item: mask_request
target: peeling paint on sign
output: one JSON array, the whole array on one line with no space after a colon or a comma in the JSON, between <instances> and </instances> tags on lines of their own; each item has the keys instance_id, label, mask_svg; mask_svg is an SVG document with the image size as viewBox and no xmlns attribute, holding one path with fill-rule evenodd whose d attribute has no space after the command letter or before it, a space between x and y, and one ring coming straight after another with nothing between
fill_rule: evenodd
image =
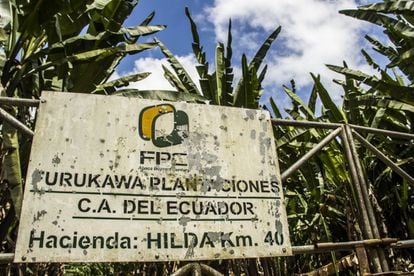
<instances>
[{"instance_id":1,"label":"peeling paint on sign","mask_svg":"<svg viewBox=\"0 0 414 276\"><path fill-rule=\"evenodd\" d=\"M16 250L15 262L126 262L246 258L291 255L291 249L283 197L271 124L268 113L262 111L182 103L170 103L120 97L44 92L38 113Z\"/></svg>"}]
</instances>

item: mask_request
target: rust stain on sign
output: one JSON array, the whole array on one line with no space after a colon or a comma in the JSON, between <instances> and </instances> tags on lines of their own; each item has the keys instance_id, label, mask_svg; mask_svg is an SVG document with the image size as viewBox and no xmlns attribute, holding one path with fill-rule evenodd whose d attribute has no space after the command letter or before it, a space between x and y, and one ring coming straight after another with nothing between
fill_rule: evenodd
<instances>
[{"instance_id":1,"label":"rust stain on sign","mask_svg":"<svg viewBox=\"0 0 414 276\"><path fill-rule=\"evenodd\" d=\"M291 254L288 228L280 179L269 113L262 111L182 103L171 103L119 97L44 92L39 109L28 174L15 258L15 262L85 262L193 260L280 256Z\"/></svg>"}]
</instances>

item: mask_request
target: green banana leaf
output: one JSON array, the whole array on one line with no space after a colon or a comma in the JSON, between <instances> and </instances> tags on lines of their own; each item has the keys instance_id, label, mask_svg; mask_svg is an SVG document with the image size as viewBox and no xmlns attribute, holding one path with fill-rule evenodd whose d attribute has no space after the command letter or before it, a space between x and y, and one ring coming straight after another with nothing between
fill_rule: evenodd
<instances>
[{"instance_id":1,"label":"green banana leaf","mask_svg":"<svg viewBox=\"0 0 414 276\"><path fill-rule=\"evenodd\" d=\"M286 86L283 86L283 88L286 94L290 97L292 101L297 103L304 112L308 119L316 120L316 117L314 113L302 100L299 96Z\"/></svg>"},{"instance_id":2,"label":"green banana leaf","mask_svg":"<svg viewBox=\"0 0 414 276\"><path fill-rule=\"evenodd\" d=\"M196 85L195 85L187 72L177 59L171 52L160 40L156 39L155 40L156 44L157 43L165 57L167 58L171 66L174 70L183 85L185 86L188 93L194 94L201 95L201 94Z\"/></svg>"},{"instance_id":3,"label":"green banana leaf","mask_svg":"<svg viewBox=\"0 0 414 276\"><path fill-rule=\"evenodd\" d=\"M129 97L141 98L146 99L163 100L176 102L177 101L183 101L197 103L204 103L208 100L202 96L194 94L185 93L181 93L177 91L161 90L147 90L125 89L116 91L113 95Z\"/></svg>"},{"instance_id":4,"label":"green banana leaf","mask_svg":"<svg viewBox=\"0 0 414 276\"><path fill-rule=\"evenodd\" d=\"M323 105L326 109L331 122L342 122L346 123L347 119L344 114L336 105L330 96L328 92L322 84L320 80L319 76L315 76L314 74L311 74L313 81L314 81L316 90L321 100Z\"/></svg>"},{"instance_id":5,"label":"green banana leaf","mask_svg":"<svg viewBox=\"0 0 414 276\"><path fill-rule=\"evenodd\" d=\"M368 75L360 71L342 67L331 65L327 65L328 68L334 71L345 75L362 82L373 87L379 91L384 95L397 98L398 99L405 103L412 105L414 104L414 87L405 86L401 86L395 83L385 82L387 81L379 80L377 77Z\"/></svg>"},{"instance_id":6,"label":"green banana leaf","mask_svg":"<svg viewBox=\"0 0 414 276\"><path fill-rule=\"evenodd\" d=\"M278 27L271 33L263 43L256 53L253 59L250 63L248 67L244 69L246 73L248 70L246 69L252 70L254 67L254 72L257 72L270 47L279 34L281 30L281 27ZM240 103L242 103L245 97L241 97L240 95L246 87L244 78L242 77L237 84L235 90L234 88L233 97L233 105L236 106L240 106ZM243 64L242 67L243 69Z\"/></svg>"},{"instance_id":7,"label":"green banana leaf","mask_svg":"<svg viewBox=\"0 0 414 276\"><path fill-rule=\"evenodd\" d=\"M98 85L95 90L91 93L98 93L101 91L105 92L105 94L111 94L116 91L116 88L127 86L132 82L134 82L142 80L148 77L151 73L147 72L142 72L144 73L139 73L122 77L115 80Z\"/></svg>"}]
</instances>

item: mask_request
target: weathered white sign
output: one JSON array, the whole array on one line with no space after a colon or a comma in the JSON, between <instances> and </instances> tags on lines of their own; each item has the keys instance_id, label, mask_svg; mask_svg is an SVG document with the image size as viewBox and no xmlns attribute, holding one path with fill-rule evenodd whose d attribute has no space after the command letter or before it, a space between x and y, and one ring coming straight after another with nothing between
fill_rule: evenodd
<instances>
[{"instance_id":1,"label":"weathered white sign","mask_svg":"<svg viewBox=\"0 0 414 276\"><path fill-rule=\"evenodd\" d=\"M269 115L263 111L182 103L172 103L120 97L44 92L38 114L26 184L15 258L15 262L66 262L155 261L216 259L281 256L291 254L288 228L281 185L278 181L275 145Z\"/></svg>"}]
</instances>

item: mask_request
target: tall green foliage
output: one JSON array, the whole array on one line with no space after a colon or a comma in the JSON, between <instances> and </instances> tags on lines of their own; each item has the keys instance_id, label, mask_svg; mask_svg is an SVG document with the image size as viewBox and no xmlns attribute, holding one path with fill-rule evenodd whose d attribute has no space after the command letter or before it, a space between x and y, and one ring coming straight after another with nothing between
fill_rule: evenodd
<instances>
[{"instance_id":1,"label":"tall green foliage","mask_svg":"<svg viewBox=\"0 0 414 276\"><path fill-rule=\"evenodd\" d=\"M136 26L123 27L123 23L138 1L116 0L57 0L51 1L11 0L1 2L0 40L1 96L38 99L40 91L46 90L109 94L202 102L220 105L258 108L266 66L260 68L268 50L280 32L280 27L268 36L250 63L243 54L241 58L242 75L238 83L233 83L231 21L229 25L227 44L217 43L214 59L216 69L210 73L209 62L201 44L196 24L186 9L193 38L192 48L198 62L196 67L200 86L196 85L184 68L162 42L136 43L140 37L162 30L164 26L150 26L153 13ZM413 133L414 108L413 25L413 1L386 1L340 12L381 26L393 45L385 43L371 36L366 36L374 50L391 61L385 68L379 64L365 51L361 51L367 62L378 74L372 75L349 68L345 63L341 66L328 65L330 69L344 76L343 80L335 80L344 90L344 100L341 106L337 106L317 75L311 75L314 82L308 102L304 102L296 93L294 81L290 87L284 87L284 92L292 101L292 109L285 109L288 119L348 123ZM343 143L339 138L330 144L286 182L287 207L293 244L309 244L322 241L338 241L362 238L359 228L354 226L356 221L354 192L351 187L343 151ZM363 148L358 148L380 223L383 222L382 235L404 239L414 237L414 189ZM0 223L0 240L10 234L15 224L15 213L19 213L25 167L27 163L30 140L20 136L11 126L2 123L2 207L10 204L9 194L13 200L13 207L5 210L7 215ZM165 77L180 93L168 91L139 91L119 88L146 77L149 73L141 73L107 82L116 67L126 55L138 53L158 45L174 70L164 69ZM330 131L277 126L275 131L282 170L287 168L297 159L316 145ZM366 135L367 139L409 172L412 166L414 153L414 143L375 135ZM335 255L300 256L290 261L284 272L308 271L335 259ZM273 259L253 262L243 260L221 264L228 270L246 272L259 266L272 272L281 271L282 262ZM33 117L29 109L8 107L7 110L29 126L33 125ZM84 269L73 266L75 272L91 271L102 274L118 271L115 266L91 266ZM141 264L133 267L131 271L153 271L162 273L174 269L153 265ZM276 103L272 99L268 105L277 119L283 117ZM118 270L124 272L131 268L121 265ZM318 100L322 109L317 110Z\"/></svg>"},{"instance_id":2,"label":"tall green foliage","mask_svg":"<svg viewBox=\"0 0 414 276\"><path fill-rule=\"evenodd\" d=\"M141 36L149 35L164 29L163 25L149 26L154 16L153 13L135 26L124 27L123 23L139 1L115 0L37 0L2 0L0 4L1 17L0 26L0 46L1 96L38 99L41 91L69 91L85 93L113 93L117 88L146 77L149 73L140 73L122 78L108 83L107 81L123 58L129 55L136 54L156 46L155 42L136 43ZM15 129L4 122L1 127L2 156L1 173L2 206L7 215L1 222L0 231L0 241L9 234L19 215L21 207L23 181L30 148L30 139L20 136ZM28 108L3 107L29 127L33 126L33 112ZM9 194L12 200L7 199Z\"/></svg>"},{"instance_id":3,"label":"tall green foliage","mask_svg":"<svg viewBox=\"0 0 414 276\"><path fill-rule=\"evenodd\" d=\"M365 50L361 51L367 62L377 74L368 74L348 67L346 63L341 66L328 65L328 68L344 76L343 80L333 80L344 90L344 99L340 107L336 105L318 77L312 75L314 83L308 103L303 102L292 89L285 87L284 91L291 98L293 108L286 110L288 119L346 123L390 130L413 133L414 114L413 59L414 1L385 1L380 3L360 7L357 9L340 11L343 14L381 26L390 42L383 42L370 35L365 36L375 51L389 60L387 66L381 66ZM335 140L298 172L295 176L288 179L287 183L288 207L293 243L309 243L329 238L329 232L333 240L360 239L359 229L350 227L355 222L354 197L346 167L341 140ZM394 237L402 239L412 239L414 226L414 190L410 185L363 147L359 147L358 151L366 178L382 236ZM325 130L308 130L299 128L277 127L276 136L282 163L282 170L290 166L292 162L314 146L322 135L327 135ZM379 135L364 134L365 138L400 166L412 175L414 148L413 142ZM298 269L304 268L311 269L317 267L319 258L301 257L296 264ZM404 269L397 260L404 255L404 251L398 251L401 255L393 258L394 269ZM281 118L281 114L275 102L268 104L273 110L276 117ZM315 111L317 100L321 103L321 110ZM406 262L410 263L410 257L405 256Z\"/></svg>"},{"instance_id":4,"label":"tall green foliage","mask_svg":"<svg viewBox=\"0 0 414 276\"><path fill-rule=\"evenodd\" d=\"M330 242L347 241L353 238L360 239L360 236L350 237L351 233L358 235L350 226L356 222L356 218L349 204L350 199L348 195L353 193L350 189L350 177L347 171L341 140L334 140L306 163L293 175L284 182L287 212L292 244L297 245L312 244L316 242ZM319 76L312 75L314 83L308 103L304 101L297 95L294 80L289 87L284 85L283 90L292 102L292 108L285 108L286 119L295 120L322 121L346 122L346 118L341 109L336 106L326 90L321 83ZM281 171L283 172L305 154L315 147L323 138L329 134L331 130L306 128L275 126L275 134ZM287 261L291 272L306 272L317 268L330 262L335 262L337 255L333 254L301 255ZM274 100L270 99L268 106L276 118L281 119L282 113ZM323 106L321 113L316 110L318 98Z\"/></svg>"},{"instance_id":5,"label":"tall green foliage","mask_svg":"<svg viewBox=\"0 0 414 276\"><path fill-rule=\"evenodd\" d=\"M385 34L391 43L382 42L371 36L365 36L372 45L374 50L390 61L384 68L375 63L372 57L362 51L367 61L379 74L371 75L345 67L329 66L330 69L345 76L346 82L337 81L344 89L345 93L344 108L348 113L359 114L353 118L352 123L398 131L413 133L414 115L414 67L412 62L414 55L414 20L414 1L387 1L360 7L355 10L346 10L340 12L358 19L367 20L382 27ZM370 153L361 149L361 155L366 168L366 175L382 208L388 230L390 236L408 239L414 238L414 187L410 186ZM408 172L412 171L414 151L413 141L394 139L369 134L366 138L375 145Z\"/></svg>"},{"instance_id":6,"label":"tall green foliage","mask_svg":"<svg viewBox=\"0 0 414 276\"><path fill-rule=\"evenodd\" d=\"M214 60L215 62L215 71L209 73L209 62L201 44L197 27L187 7L185 12L190 24L193 38L192 49L198 63L196 67L199 77L200 90L196 85L184 68L169 50L161 41L157 40L162 51L173 69L174 73L164 66L164 76L177 91L201 96L211 104L218 105L243 107L248 108L259 108L259 99L263 89L261 85L266 73L267 67L260 68L269 49L281 30L280 26L272 32L259 48L252 60L249 64L244 53L241 58L241 62L242 76L233 89L233 83L234 77L232 63L232 44L231 21L229 22L227 43L226 48L222 42L217 43Z\"/></svg>"}]
</instances>

